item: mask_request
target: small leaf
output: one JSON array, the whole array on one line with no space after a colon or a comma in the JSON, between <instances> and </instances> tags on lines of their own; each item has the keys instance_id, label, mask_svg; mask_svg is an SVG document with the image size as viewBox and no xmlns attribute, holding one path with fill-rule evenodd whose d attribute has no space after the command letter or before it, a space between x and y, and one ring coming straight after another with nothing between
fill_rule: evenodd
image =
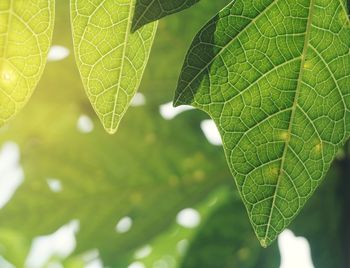
<instances>
[{"instance_id":1,"label":"small leaf","mask_svg":"<svg viewBox=\"0 0 350 268\"><path fill-rule=\"evenodd\" d=\"M146 26L132 34L131 32L132 16L134 12L135 0L125 0L121 1L111 0L101 1L71 0L71 8L72 22L74 46L78 67L83 80L84 87L91 102L93 107L101 120L106 130L111 134L116 132L119 124L139 86L150 52L157 26L156 22Z\"/></svg>"},{"instance_id":2,"label":"small leaf","mask_svg":"<svg viewBox=\"0 0 350 268\"><path fill-rule=\"evenodd\" d=\"M304 0L255 0L249 1L237 0L226 7L198 33L188 53L179 81L174 104L190 104L208 113L215 121L223 138L224 148L230 168L242 197L257 236L263 246L269 245L297 214L325 176L338 150L350 136L350 31L345 0Z\"/></svg>"},{"instance_id":3,"label":"small leaf","mask_svg":"<svg viewBox=\"0 0 350 268\"><path fill-rule=\"evenodd\" d=\"M132 29L134 31L145 25L149 23L160 19L168 15L179 12L190 7L195 4L199 2L199 0L136 0L135 13L133 19L133 24Z\"/></svg>"},{"instance_id":4,"label":"small leaf","mask_svg":"<svg viewBox=\"0 0 350 268\"><path fill-rule=\"evenodd\" d=\"M41 0L23 1L1 0L0 7L0 127L4 124L22 109L32 94L43 73L49 48L51 43L54 20L54 0Z\"/></svg>"}]
</instances>

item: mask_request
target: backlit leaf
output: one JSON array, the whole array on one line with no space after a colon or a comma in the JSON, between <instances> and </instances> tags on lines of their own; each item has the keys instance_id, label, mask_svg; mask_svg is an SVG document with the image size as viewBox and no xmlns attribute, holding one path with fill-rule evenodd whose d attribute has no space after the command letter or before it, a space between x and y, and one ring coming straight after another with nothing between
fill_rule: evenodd
<instances>
[{"instance_id":1,"label":"backlit leaf","mask_svg":"<svg viewBox=\"0 0 350 268\"><path fill-rule=\"evenodd\" d=\"M190 104L208 113L215 121L223 138L224 148L230 168L242 197L257 236L263 246L269 245L297 214L322 180L337 152L348 138L350 131L350 29L345 0L255 0L249 1L237 0L230 4L220 12L198 33L188 53L179 81L174 104Z\"/></svg>"},{"instance_id":2,"label":"backlit leaf","mask_svg":"<svg viewBox=\"0 0 350 268\"><path fill-rule=\"evenodd\" d=\"M149 55L155 34L157 25L156 23L150 24L135 32L131 33L132 18L136 0L108 0L104 1L96 0L92 1L80 0L71 0L71 10L74 46L76 59L86 92L95 110L107 131L112 134L117 130L119 124L139 86Z\"/></svg>"},{"instance_id":3,"label":"backlit leaf","mask_svg":"<svg viewBox=\"0 0 350 268\"><path fill-rule=\"evenodd\" d=\"M54 19L54 0L1 0L0 5L0 126L9 120L22 109L30 97L39 81L45 66L47 55L51 42Z\"/></svg>"}]
</instances>

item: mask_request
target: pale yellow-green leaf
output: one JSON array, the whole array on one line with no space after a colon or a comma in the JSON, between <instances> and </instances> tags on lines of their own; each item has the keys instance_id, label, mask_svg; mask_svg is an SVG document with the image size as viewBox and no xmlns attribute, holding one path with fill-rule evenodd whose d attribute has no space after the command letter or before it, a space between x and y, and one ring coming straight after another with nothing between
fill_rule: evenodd
<instances>
[{"instance_id":1,"label":"pale yellow-green leaf","mask_svg":"<svg viewBox=\"0 0 350 268\"><path fill-rule=\"evenodd\" d=\"M30 97L38 82L43 72L45 66L47 54L51 43L54 19L54 0L0 0L0 126L5 123L21 110Z\"/></svg>"},{"instance_id":2,"label":"pale yellow-green leaf","mask_svg":"<svg viewBox=\"0 0 350 268\"><path fill-rule=\"evenodd\" d=\"M156 30L157 24L153 23L146 26L131 34L132 19L135 7L135 0L107 0L103 1L97 0L88 1L84 0L71 0L71 10L74 45L77 63L87 94L94 108L108 133L115 133L119 124L139 86L150 52Z\"/></svg>"}]
</instances>

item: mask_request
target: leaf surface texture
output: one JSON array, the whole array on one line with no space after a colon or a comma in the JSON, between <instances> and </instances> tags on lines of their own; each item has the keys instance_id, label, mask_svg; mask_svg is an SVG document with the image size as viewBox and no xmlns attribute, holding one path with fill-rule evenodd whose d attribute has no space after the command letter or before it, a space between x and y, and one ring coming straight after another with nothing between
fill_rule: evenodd
<instances>
[{"instance_id":1,"label":"leaf surface texture","mask_svg":"<svg viewBox=\"0 0 350 268\"><path fill-rule=\"evenodd\" d=\"M195 38L187 55L179 81L175 99L175 105L190 104L208 113L215 121L223 138L224 148L228 163L241 195L256 234L263 246L269 245L297 214L325 176L337 152L348 138L350 129L350 31L345 0L258 0L248 1L238 0L231 3L206 24Z\"/></svg>"},{"instance_id":2,"label":"leaf surface texture","mask_svg":"<svg viewBox=\"0 0 350 268\"><path fill-rule=\"evenodd\" d=\"M48 52L50 47L53 29L54 17L54 0L32 0L28 1L20 0L1 0L0 7L0 126L4 124L16 114L17 114L29 99L40 79L44 69Z\"/></svg>"},{"instance_id":3,"label":"leaf surface texture","mask_svg":"<svg viewBox=\"0 0 350 268\"><path fill-rule=\"evenodd\" d=\"M112 133L116 132L120 121L127 109L140 84L142 76L148 60L157 25L156 23L150 24L131 34L132 17L135 7L135 0L106 0L102 1L98 0L91 1L79 0L71 0L71 9L74 46L78 67L88 96L94 108L108 133Z\"/></svg>"},{"instance_id":4,"label":"leaf surface texture","mask_svg":"<svg viewBox=\"0 0 350 268\"><path fill-rule=\"evenodd\" d=\"M168 15L179 12L190 7L200 0L137 0L136 5L135 12L133 20L133 30L136 30L146 24L160 19Z\"/></svg>"}]
</instances>

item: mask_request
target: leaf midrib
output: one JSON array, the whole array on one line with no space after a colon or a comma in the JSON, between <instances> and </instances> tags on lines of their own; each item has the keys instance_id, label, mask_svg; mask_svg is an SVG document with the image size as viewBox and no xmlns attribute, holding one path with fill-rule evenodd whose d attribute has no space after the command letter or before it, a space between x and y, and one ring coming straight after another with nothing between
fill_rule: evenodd
<instances>
[{"instance_id":1,"label":"leaf midrib","mask_svg":"<svg viewBox=\"0 0 350 268\"><path fill-rule=\"evenodd\" d=\"M129 9L129 11L126 29L124 37L125 42L124 40L123 50L121 58L121 64L119 76L118 78L117 91L114 101L114 105L112 114L112 118L111 122L110 127L107 132L113 133L115 118L116 107L118 99L120 88L121 80L124 68L126 49L129 39L132 22L132 16L134 8L133 8L135 0L130 0Z\"/></svg>"},{"instance_id":2,"label":"leaf midrib","mask_svg":"<svg viewBox=\"0 0 350 268\"><path fill-rule=\"evenodd\" d=\"M303 74L305 69L304 66L306 58L306 54L308 49L312 24L313 12L315 4L314 0L310 0L308 19L305 34L305 41L301 57L302 57L300 66L300 70L298 78L295 96L293 102L291 115L287 132L287 141L286 139L281 161L281 163L276 185L273 197L272 204L269 217L266 231L265 236L261 241L262 246L267 246L267 242L269 231L271 226L271 222L272 216L274 209L278 190L281 179L284 172L284 166L286 155L289 145L291 138L292 122L293 122L300 92L300 87L302 83Z\"/></svg>"}]
</instances>

